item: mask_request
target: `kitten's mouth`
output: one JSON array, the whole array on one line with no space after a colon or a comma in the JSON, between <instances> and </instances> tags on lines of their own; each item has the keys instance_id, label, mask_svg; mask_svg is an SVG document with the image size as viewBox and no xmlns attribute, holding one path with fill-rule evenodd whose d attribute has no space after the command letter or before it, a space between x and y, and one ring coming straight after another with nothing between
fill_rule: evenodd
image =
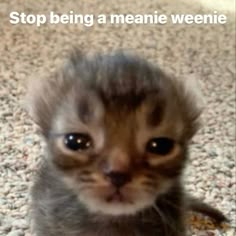
<instances>
[{"instance_id":1,"label":"kitten's mouth","mask_svg":"<svg viewBox=\"0 0 236 236\"><path fill-rule=\"evenodd\" d=\"M97 187L80 192L79 198L81 202L83 202L91 212L100 213L107 215L117 216L128 215L132 215L137 213L137 212L142 210L154 204L155 198L153 195L150 195L145 192L140 190L133 187L126 186L122 188L116 188L113 186L97 186Z\"/></svg>"},{"instance_id":2,"label":"kitten's mouth","mask_svg":"<svg viewBox=\"0 0 236 236\"><path fill-rule=\"evenodd\" d=\"M120 190L116 190L116 191L107 197L106 200L108 203L118 202L119 203L128 203L126 202L130 203L121 192Z\"/></svg>"}]
</instances>

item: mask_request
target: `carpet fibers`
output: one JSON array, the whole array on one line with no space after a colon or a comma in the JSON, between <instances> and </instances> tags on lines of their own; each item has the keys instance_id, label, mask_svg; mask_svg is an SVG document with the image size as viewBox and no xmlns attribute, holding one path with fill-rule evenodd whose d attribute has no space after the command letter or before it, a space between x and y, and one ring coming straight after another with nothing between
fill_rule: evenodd
<instances>
[{"instance_id":1,"label":"carpet fibers","mask_svg":"<svg viewBox=\"0 0 236 236\"><path fill-rule=\"evenodd\" d=\"M108 51L118 48L133 49L151 61L160 65L166 72L181 77L195 76L200 82L206 105L203 116L203 126L193 141L191 147L191 157L186 173L186 187L190 192L223 211L230 218L230 224L218 228L210 221L198 215L189 215L189 236L235 236L236 214L235 196L236 192L235 139L235 25L233 13L226 13L228 18L226 24L175 25L171 24L161 25L140 25L130 24L85 26L78 24L59 24L55 25L45 24L40 27L23 24L13 25L9 23L9 13L13 11L23 12L27 14L47 14L51 11L63 14L72 10L78 14L127 14L151 14L156 10L163 14L176 14L180 13L199 14L208 14L214 12L196 4L191 5L180 1L148 0L132 1L118 0L114 2L101 0L89 1L76 1L72 0L50 1L0 0L0 7L0 236L14 236L31 235L29 230L28 203L28 192L41 155L43 151L43 144L35 126L23 108L28 79L35 79L46 76L59 66L63 58L72 47L76 46L86 51Z\"/></svg>"}]
</instances>

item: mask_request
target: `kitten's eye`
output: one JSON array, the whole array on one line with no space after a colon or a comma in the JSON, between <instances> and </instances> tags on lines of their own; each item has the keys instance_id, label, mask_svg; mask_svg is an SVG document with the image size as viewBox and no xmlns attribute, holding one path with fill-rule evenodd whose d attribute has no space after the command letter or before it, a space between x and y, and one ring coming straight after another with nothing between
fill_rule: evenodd
<instances>
[{"instance_id":1,"label":"kitten's eye","mask_svg":"<svg viewBox=\"0 0 236 236\"><path fill-rule=\"evenodd\" d=\"M148 141L150 142L147 143L146 150L149 152L154 154L165 155L166 155L171 152L174 146L174 140L168 138L162 137L158 138L154 138Z\"/></svg>"},{"instance_id":2,"label":"kitten's eye","mask_svg":"<svg viewBox=\"0 0 236 236\"><path fill-rule=\"evenodd\" d=\"M81 151L86 150L92 146L92 141L89 135L81 133L69 133L71 134L66 134L64 138L64 143L67 148L74 151Z\"/></svg>"}]
</instances>

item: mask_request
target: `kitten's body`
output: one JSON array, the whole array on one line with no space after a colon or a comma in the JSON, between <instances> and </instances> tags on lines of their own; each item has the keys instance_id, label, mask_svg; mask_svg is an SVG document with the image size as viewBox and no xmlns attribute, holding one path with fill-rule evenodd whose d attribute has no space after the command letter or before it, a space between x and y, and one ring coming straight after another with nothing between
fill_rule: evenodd
<instances>
[{"instance_id":1,"label":"kitten's body","mask_svg":"<svg viewBox=\"0 0 236 236\"><path fill-rule=\"evenodd\" d=\"M225 219L218 211L200 204L189 203L189 198L184 193L181 180L183 169L187 160L188 142L197 130L200 109L196 104L196 98L186 85L167 76L162 72L142 59L119 52L111 55L100 55L93 57L84 56L77 52L71 58L61 72L54 77L44 81L33 90L32 115L41 128L47 144L46 156L32 191L32 213L34 229L37 236L56 236L60 235L69 236L185 236L185 213L190 208L204 212L220 221Z\"/></svg>"}]
</instances>

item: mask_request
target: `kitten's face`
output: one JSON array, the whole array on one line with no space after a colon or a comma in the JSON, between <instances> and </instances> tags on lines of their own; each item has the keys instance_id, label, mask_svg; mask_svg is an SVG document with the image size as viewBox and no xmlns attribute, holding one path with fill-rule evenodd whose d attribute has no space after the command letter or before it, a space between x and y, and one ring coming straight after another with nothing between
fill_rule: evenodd
<instances>
[{"instance_id":1,"label":"kitten's face","mask_svg":"<svg viewBox=\"0 0 236 236\"><path fill-rule=\"evenodd\" d=\"M61 95L61 101L54 99L54 103L47 102L45 111L54 106L54 112L45 132L49 133L47 139L50 155L56 167L60 169L63 181L77 194L79 199L90 211L110 215L122 215L133 214L145 208L152 206L159 195L166 193L180 176L185 160L186 145L189 137L194 131L195 113L191 114L194 118L193 120L180 112L181 108L179 102L184 98L177 98L177 91L167 84L162 92L159 87L150 89L151 93L145 89L140 92L135 91L135 85L126 84L132 79L137 81L141 73L134 70L126 72L131 68L125 68L126 64L121 64L120 69L125 71L119 75L117 86L126 86L127 91L116 89L112 90L113 83L107 84L108 88L104 89L103 82L99 81L99 86L95 87L81 84L78 78L74 79L63 94L62 90L68 85L64 83L59 94L54 94L54 98ZM107 69L97 74L92 74L94 80L100 79L101 75L105 76L106 84L108 79ZM45 129L45 118L41 123L41 127ZM37 112L42 114L42 108ZM157 77L157 74L148 76ZM111 85L111 91L108 90Z\"/></svg>"},{"instance_id":2,"label":"kitten's face","mask_svg":"<svg viewBox=\"0 0 236 236\"><path fill-rule=\"evenodd\" d=\"M50 146L53 150L52 152L55 163L61 168L64 174L64 181L77 193L79 198L91 211L114 215L127 214L133 214L146 207L153 205L157 196L166 192L176 179L180 172L185 158L184 153L183 146L180 142L180 133L176 132L181 129L181 123L177 115L171 124L167 109L162 108L163 104L156 96L148 96L134 108L130 109L123 105L115 102L108 105L104 104L99 97L87 92L85 97L76 96L73 91L68 94L66 101L60 108L58 113L55 117Z\"/></svg>"}]
</instances>

